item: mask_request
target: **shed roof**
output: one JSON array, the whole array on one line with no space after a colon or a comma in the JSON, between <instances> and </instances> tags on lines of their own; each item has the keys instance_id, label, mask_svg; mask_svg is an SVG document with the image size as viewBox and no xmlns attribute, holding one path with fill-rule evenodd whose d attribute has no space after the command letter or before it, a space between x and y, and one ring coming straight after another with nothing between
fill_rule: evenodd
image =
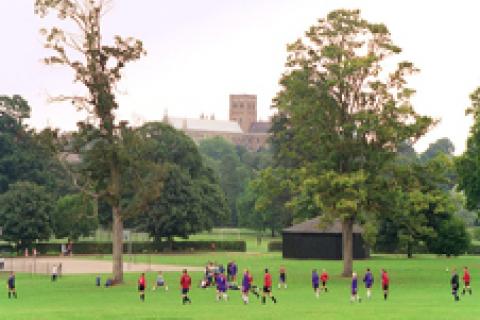
<instances>
[{"instance_id":1,"label":"shed roof","mask_svg":"<svg viewBox=\"0 0 480 320\"><path fill-rule=\"evenodd\" d=\"M331 233L329 234L336 233L342 233L342 226L341 221L337 219L333 223L328 226L324 228L320 228L321 216L314 218L292 226L283 230L283 232L290 233ZM353 233L363 233L363 230L361 226L357 224L354 224L353 229Z\"/></svg>"}]
</instances>

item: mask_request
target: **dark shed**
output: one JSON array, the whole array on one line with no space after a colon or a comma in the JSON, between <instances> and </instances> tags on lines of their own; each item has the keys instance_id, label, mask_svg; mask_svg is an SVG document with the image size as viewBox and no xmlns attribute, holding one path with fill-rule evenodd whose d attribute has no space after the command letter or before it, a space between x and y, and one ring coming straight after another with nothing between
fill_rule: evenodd
<instances>
[{"instance_id":1,"label":"dark shed","mask_svg":"<svg viewBox=\"0 0 480 320\"><path fill-rule=\"evenodd\" d=\"M310 259L319 259L338 260L342 259L342 226L340 221L338 220L325 228L320 228L320 217L303 222L283 230L282 235L283 241L282 246L283 258ZM364 259L369 257L369 251L362 238L363 229L359 225L355 224L353 228L353 253L354 259Z\"/></svg>"}]
</instances>

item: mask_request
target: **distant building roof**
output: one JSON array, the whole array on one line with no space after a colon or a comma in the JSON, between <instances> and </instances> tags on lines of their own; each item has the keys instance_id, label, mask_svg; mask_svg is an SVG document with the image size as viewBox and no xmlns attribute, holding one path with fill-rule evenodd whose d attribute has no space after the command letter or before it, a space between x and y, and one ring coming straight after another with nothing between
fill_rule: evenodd
<instances>
[{"instance_id":1,"label":"distant building roof","mask_svg":"<svg viewBox=\"0 0 480 320\"><path fill-rule=\"evenodd\" d=\"M271 127L271 123L269 122L255 122L251 124L248 134L249 133L268 133Z\"/></svg>"},{"instance_id":2,"label":"distant building roof","mask_svg":"<svg viewBox=\"0 0 480 320\"><path fill-rule=\"evenodd\" d=\"M243 132L239 125L236 121L222 120L201 119L181 118L174 118L168 117L167 121L171 125L178 130L204 131L217 132L232 133L236 133L241 134Z\"/></svg>"},{"instance_id":3,"label":"distant building roof","mask_svg":"<svg viewBox=\"0 0 480 320\"><path fill-rule=\"evenodd\" d=\"M283 232L290 233L342 233L342 225L340 220L336 220L328 226L324 228L320 228L321 217L320 216L313 219L307 220L301 223L292 226L283 230ZM354 224L353 229L353 233L363 233L363 229L357 224Z\"/></svg>"}]
</instances>

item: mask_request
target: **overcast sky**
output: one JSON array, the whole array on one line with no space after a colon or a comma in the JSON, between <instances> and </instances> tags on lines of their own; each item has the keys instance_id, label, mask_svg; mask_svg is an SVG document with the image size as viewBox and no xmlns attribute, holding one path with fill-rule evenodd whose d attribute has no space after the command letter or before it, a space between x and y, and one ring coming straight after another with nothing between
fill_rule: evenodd
<instances>
[{"instance_id":1,"label":"overcast sky","mask_svg":"<svg viewBox=\"0 0 480 320\"><path fill-rule=\"evenodd\" d=\"M120 87L120 117L126 119L161 119L166 109L171 116L198 117L200 113L215 114L217 119L228 119L228 95L232 93L258 94L259 119L267 120L271 112L271 101L278 90L278 80L285 67L286 45L302 35L319 18L336 8L360 8L365 18L372 22L383 22L388 26L396 43L403 48L403 58L413 61L422 71L409 82L418 92L414 101L417 111L442 120L440 124L416 145L417 150L422 150L431 142L442 137L448 137L454 142L458 153L463 151L471 120L465 116L464 110L469 104L468 96L480 82L479 2L466 0L448 1L407 1L249 0L175 0L113 0L113 7L103 21L103 33L105 41L115 34L136 36L144 42L148 55L128 67ZM43 66L40 60L46 55L38 29L46 23L33 14L33 0L0 0L0 94L20 94L29 100L33 110L31 124L39 129L49 125L68 130L75 128L75 123L83 117L68 105L48 104L46 98L60 93L67 94L75 91L71 74L61 68Z\"/></svg>"}]
</instances>

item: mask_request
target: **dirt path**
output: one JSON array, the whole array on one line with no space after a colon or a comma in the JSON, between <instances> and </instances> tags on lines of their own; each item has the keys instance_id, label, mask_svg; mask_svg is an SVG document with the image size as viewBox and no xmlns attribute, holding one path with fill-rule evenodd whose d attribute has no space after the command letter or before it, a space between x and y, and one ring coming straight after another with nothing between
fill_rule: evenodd
<instances>
[{"instance_id":1,"label":"dirt path","mask_svg":"<svg viewBox=\"0 0 480 320\"><path fill-rule=\"evenodd\" d=\"M80 257L39 257L35 258L29 257L23 257L21 258L5 258L5 262L4 271L27 272L43 274L47 274L51 273L53 265L61 265L61 272L64 274L81 274L104 273L111 273L112 269L112 263L109 261L101 261L90 259L83 259ZM203 271L203 268L198 267L171 265L166 265L139 263L134 263L124 262L124 272L142 272L155 271L178 272L186 268L190 271Z\"/></svg>"}]
</instances>

